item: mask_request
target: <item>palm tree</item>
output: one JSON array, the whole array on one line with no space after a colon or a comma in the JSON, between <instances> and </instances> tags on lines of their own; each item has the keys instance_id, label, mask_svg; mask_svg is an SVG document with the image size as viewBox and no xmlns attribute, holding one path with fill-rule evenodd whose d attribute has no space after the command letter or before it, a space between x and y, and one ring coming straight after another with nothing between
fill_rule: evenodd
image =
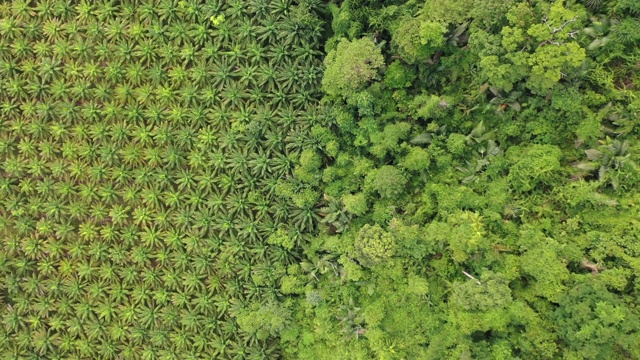
<instances>
[{"instance_id":1,"label":"palm tree","mask_svg":"<svg viewBox=\"0 0 640 360\"><path fill-rule=\"evenodd\" d=\"M241 177L247 174L248 170L249 154L246 149L244 150L238 150L234 149L230 151L228 157L227 155L226 164L227 164L226 168L230 173L235 175Z\"/></svg>"},{"instance_id":2,"label":"palm tree","mask_svg":"<svg viewBox=\"0 0 640 360\"><path fill-rule=\"evenodd\" d=\"M247 215L240 214L236 220L236 225L238 232L239 237L245 239L250 243L254 244L259 242L260 238L259 227L259 222L249 214Z\"/></svg>"},{"instance_id":3,"label":"palm tree","mask_svg":"<svg viewBox=\"0 0 640 360\"><path fill-rule=\"evenodd\" d=\"M211 228L212 229L215 217L212 211L203 206L203 208L194 215L194 227L198 230L200 234L207 234ZM204 204L204 197L203 202Z\"/></svg>"},{"instance_id":4,"label":"palm tree","mask_svg":"<svg viewBox=\"0 0 640 360\"><path fill-rule=\"evenodd\" d=\"M178 289L180 285L180 278L177 272L178 269L174 266L167 268L163 270L162 279L163 288L165 288L169 291L174 291ZM178 253L172 254L172 261L176 264L175 262L178 258Z\"/></svg>"},{"instance_id":5,"label":"palm tree","mask_svg":"<svg viewBox=\"0 0 640 360\"><path fill-rule=\"evenodd\" d=\"M205 44L210 37L209 31L206 26L196 23L191 23L188 32L189 37L192 39L193 43L201 46Z\"/></svg>"},{"instance_id":6,"label":"palm tree","mask_svg":"<svg viewBox=\"0 0 640 360\"><path fill-rule=\"evenodd\" d=\"M173 220L177 228L184 231L190 228L193 222L193 213L191 209L187 208L178 209L174 214Z\"/></svg>"},{"instance_id":7,"label":"palm tree","mask_svg":"<svg viewBox=\"0 0 640 360\"><path fill-rule=\"evenodd\" d=\"M233 228L233 223L234 217L230 214L222 213L217 214L213 228L218 231L218 236L222 236L226 234L230 234Z\"/></svg>"},{"instance_id":8,"label":"palm tree","mask_svg":"<svg viewBox=\"0 0 640 360\"><path fill-rule=\"evenodd\" d=\"M185 66L176 65L171 69L169 70L168 75L172 85L178 87L187 80L188 76L188 74L187 70Z\"/></svg>"},{"instance_id":9,"label":"palm tree","mask_svg":"<svg viewBox=\"0 0 640 360\"><path fill-rule=\"evenodd\" d=\"M273 157L272 164L273 173L275 177L280 178L286 177L290 175L294 167L297 160L295 153L290 154L286 153L280 153L282 154L277 154Z\"/></svg>"},{"instance_id":10,"label":"palm tree","mask_svg":"<svg viewBox=\"0 0 640 360\"><path fill-rule=\"evenodd\" d=\"M172 104L166 112L167 118L170 122L180 124L184 123L188 115L188 109L178 104ZM181 131L182 127L177 131Z\"/></svg>"},{"instance_id":11,"label":"palm tree","mask_svg":"<svg viewBox=\"0 0 640 360\"><path fill-rule=\"evenodd\" d=\"M232 214L235 216L241 216L241 214L245 214L249 212L250 206L248 199L245 193L242 193L237 191L233 191L226 197L226 204L230 214Z\"/></svg>"},{"instance_id":12,"label":"palm tree","mask_svg":"<svg viewBox=\"0 0 640 360\"><path fill-rule=\"evenodd\" d=\"M47 40L54 43L63 39L64 35L63 25L59 19L53 18L55 19L50 19L43 24L42 30L44 35ZM13 34L10 32L4 35L10 38Z\"/></svg>"},{"instance_id":13,"label":"palm tree","mask_svg":"<svg viewBox=\"0 0 640 360\"><path fill-rule=\"evenodd\" d=\"M174 168L178 168L184 166L186 159L183 152L178 148L174 146L168 146L165 150L163 156L163 161L166 166L170 169Z\"/></svg>"},{"instance_id":14,"label":"palm tree","mask_svg":"<svg viewBox=\"0 0 640 360\"><path fill-rule=\"evenodd\" d=\"M133 56L134 56L142 60L145 65L149 65L155 62L157 55L157 48L156 42L150 39L146 39L141 41L134 47L133 52Z\"/></svg>"},{"instance_id":15,"label":"palm tree","mask_svg":"<svg viewBox=\"0 0 640 360\"><path fill-rule=\"evenodd\" d=\"M320 216L318 214L315 209L308 207L306 208L300 208L292 210L292 215L291 220L298 230L302 232L307 231L311 231L314 227L317 222L321 220Z\"/></svg>"},{"instance_id":16,"label":"palm tree","mask_svg":"<svg viewBox=\"0 0 640 360\"><path fill-rule=\"evenodd\" d=\"M266 151L260 148L256 151L251 153L247 164L252 174L257 177L263 177L271 173L271 152L268 150Z\"/></svg>"},{"instance_id":17,"label":"palm tree","mask_svg":"<svg viewBox=\"0 0 640 360\"><path fill-rule=\"evenodd\" d=\"M253 20L249 18L244 18L237 26L237 35L243 42L247 42L255 40L256 28L253 23Z\"/></svg>"},{"instance_id":18,"label":"palm tree","mask_svg":"<svg viewBox=\"0 0 640 360\"><path fill-rule=\"evenodd\" d=\"M222 104L237 108L241 106L242 103L247 96L245 92L244 88L240 83L236 82L229 82L224 88L222 92Z\"/></svg>"},{"instance_id":19,"label":"palm tree","mask_svg":"<svg viewBox=\"0 0 640 360\"><path fill-rule=\"evenodd\" d=\"M201 177L204 179L206 175L206 184L205 180L199 180L199 189L203 189L206 191L203 193L208 195L206 201L206 208L210 209L211 212L215 213L222 210L223 208L225 198L224 194L220 193L214 185L219 181L210 173L205 172ZM203 181L202 185L200 185L200 181Z\"/></svg>"},{"instance_id":20,"label":"palm tree","mask_svg":"<svg viewBox=\"0 0 640 360\"><path fill-rule=\"evenodd\" d=\"M294 63L287 61L283 61L282 67L279 67L276 79L281 89L288 92L293 92L297 90L296 86L300 83L301 78L300 71L300 67Z\"/></svg>"},{"instance_id":21,"label":"palm tree","mask_svg":"<svg viewBox=\"0 0 640 360\"><path fill-rule=\"evenodd\" d=\"M585 162L575 165L576 168L586 171L592 171L598 168L598 178L600 182L607 182L611 184L614 189L618 188L622 174L623 175L629 176L628 170L635 171L636 165L630 158L629 150L630 146L628 141L612 140L608 138L606 140L600 141L601 145L598 149L590 149L585 151L586 155L590 162Z\"/></svg>"},{"instance_id":22,"label":"palm tree","mask_svg":"<svg viewBox=\"0 0 640 360\"><path fill-rule=\"evenodd\" d=\"M175 2L170 0L163 0L156 6L155 10L158 15L159 19L164 21L168 23L173 22L178 20L178 8Z\"/></svg>"},{"instance_id":23,"label":"palm tree","mask_svg":"<svg viewBox=\"0 0 640 360\"><path fill-rule=\"evenodd\" d=\"M220 176L220 188L226 193L230 192L235 186L236 188L236 183L237 177L234 175L230 173L226 173Z\"/></svg>"},{"instance_id":24,"label":"palm tree","mask_svg":"<svg viewBox=\"0 0 640 360\"><path fill-rule=\"evenodd\" d=\"M160 321L159 319L161 315L160 314L161 307L157 306L149 305L142 301L138 306L136 310L136 315L141 325L147 329L151 329L156 328Z\"/></svg>"},{"instance_id":25,"label":"palm tree","mask_svg":"<svg viewBox=\"0 0 640 360\"><path fill-rule=\"evenodd\" d=\"M286 140L285 138L287 151L294 153L299 153L304 149L309 148L309 131L307 125L303 125L301 126L296 126L291 129L287 135Z\"/></svg>"},{"instance_id":26,"label":"palm tree","mask_svg":"<svg viewBox=\"0 0 640 360\"><path fill-rule=\"evenodd\" d=\"M278 69L273 61L269 61L268 63L263 63L259 68L256 74L257 78L256 83L263 89L268 92L276 89L277 85L276 80L278 73Z\"/></svg>"},{"instance_id":27,"label":"palm tree","mask_svg":"<svg viewBox=\"0 0 640 360\"><path fill-rule=\"evenodd\" d=\"M269 53L270 59L277 65L282 66L290 62L291 55L290 48L287 44L281 43L277 45L272 47Z\"/></svg>"},{"instance_id":28,"label":"palm tree","mask_svg":"<svg viewBox=\"0 0 640 360\"><path fill-rule=\"evenodd\" d=\"M225 58L217 62L212 65L211 76L212 74L213 85L219 88L227 86L232 83L234 74L234 66L230 63Z\"/></svg>"},{"instance_id":29,"label":"palm tree","mask_svg":"<svg viewBox=\"0 0 640 360\"><path fill-rule=\"evenodd\" d=\"M190 42L190 39L188 27L186 23L179 21L172 23L169 27L168 34L170 39L174 44L178 45L182 45L186 43Z\"/></svg>"}]
</instances>

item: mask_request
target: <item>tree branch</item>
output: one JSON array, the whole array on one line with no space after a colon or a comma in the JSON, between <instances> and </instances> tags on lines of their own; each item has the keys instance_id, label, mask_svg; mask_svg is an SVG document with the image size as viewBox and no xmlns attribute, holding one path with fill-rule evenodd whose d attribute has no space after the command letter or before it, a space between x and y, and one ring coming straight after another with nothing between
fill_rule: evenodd
<instances>
[{"instance_id":1,"label":"tree branch","mask_svg":"<svg viewBox=\"0 0 640 360\"><path fill-rule=\"evenodd\" d=\"M463 270L462 269L462 273L471 279L476 281L477 283L477 284L481 285L481 282L470 274Z\"/></svg>"},{"instance_id":2,"label":"tree branch","mask_svg":"<svg viewBox=\"0 0 640 360\"><path fill-rule=\"evenodd\" d=\"M563 30L565 26L569 24L570 23L574 22L578 19L575 17L574 18L567 21L560 26L560 28L554 28L554 31L553 29L552 34L554 34L558 32Z\"/></svg>"}]
</instances>

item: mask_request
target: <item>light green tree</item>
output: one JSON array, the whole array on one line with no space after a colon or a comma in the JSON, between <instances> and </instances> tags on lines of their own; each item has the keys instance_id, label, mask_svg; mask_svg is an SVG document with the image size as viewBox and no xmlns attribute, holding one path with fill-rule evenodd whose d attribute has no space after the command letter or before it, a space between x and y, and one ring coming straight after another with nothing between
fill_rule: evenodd
<instances>
[{"instance_id":1,"label":"light green tree","mask_svg":"<svg viewBox=\"0 0 640 360\"><path fill-rule=\"evenodd\" d=\"M536 145L525 148L513 147L507 151L507 158L514 162L509 171L508 180L514 190L522 192L530 191L539 184L543 183L550 184L561 168L560 161L561 152L559 148L551 145Z\"/></svg>"},{"instance_id":2,"label":"light green tree","mask_svg":"<svg viewBox=\"0 0 640 360\"><path fill-rule=\"evenodd\" d=\"M368 206L366 196L364 193L358 193L356 194L350 194L344 195L342 199L345 207L347 211L355 215L361 215L365 213L369 209Z\"/></svg>"},{"instance_id":3,"label":"light green tree","mask_svg":"<svg viewBox=\"0 0 640 360\"><path fill-rule=\"evenodd\" d=\"M542 4L534 8L523 2L511 8L507 14L509 25L502 28L501 35L501 47L490 49L488 44L482 44L474 39L470 40L481 57L480 66L482 73L488 80L490 84L507 91L511 91L517 81L525 80L527 88L536 93L545 93L573 71L579 68L586 57L586 50L579 45L577 35L586 16L584 8L578 4L566 8L561 0L548 7ZM541 21L530 23L540 13ZM478 32L478 36L486 36L486 33Z\"/></svg>"}]
</instances>

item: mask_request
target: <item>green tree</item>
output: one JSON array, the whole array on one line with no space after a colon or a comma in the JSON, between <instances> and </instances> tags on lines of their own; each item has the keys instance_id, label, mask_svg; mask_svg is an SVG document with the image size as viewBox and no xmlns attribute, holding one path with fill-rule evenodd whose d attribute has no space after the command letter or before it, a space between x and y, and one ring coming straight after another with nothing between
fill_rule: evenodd
<instances>
[{"instance_id":1,"label":"green tree","mask_svg":"<svg viewBox=\"0 0 640 360\"><path fill-rule=\"evenodd\" d=\"M452 306L471 312L481 312L493 309L504 309L513 301L511 290L508 285L508 281L500 274L486 273L480 280L468 279L461 283L454 284L451 295L450 300Z\"/></svg>"},{"instance_id":2,"label":"green tree","mask_svg":"<svg viewBox=\"0 0 640 360\"><path fill-rule=\"evenodd\" d=\"M394 166L390 165L385 165L368 174L366 180L365 186L367 185L374 190L377 191L382 198L392 198L402 195L408 180L401 170Z\"/></svg>"},{"instance_id":3,"label":"green tree","mask_svg":"<svg viewBox=\"0 0 640 360\"><path fill-rule=\"evenodd\" d=\"M392 42L396 47L400 56L409 64L425 61L434 54L437 49L444 45L445 39L444 35L447 31L446 27L439 22L429 21L421 17L407 17L399 21L400 25L392 32Z\"/></svg>"},{"instance_id":4,"label":"green tree","mask_svg":"<svg viewBox=\"0 0 640 360\"><path fill-rule=\"evenodd\" d=\"M640 319L618 298L601 284L587 278L567 292L560 298L559 306L553 314L553 318L557 325L559 335L565 341L572 358L593 359L611 359L617 353L628 358L637 358L640 354L637 345L640 340ZM584 275L588 277L593 275Z\"/></svg>"},{"instance_id":5,"label":"green tree","mask_svg":"<svg viewBox=\"0 0 640 360\"><path fill-rule=\"evenodd\" d=\"M335 50L330 51L327 55L324 60L326 68L322 83L323 88L328 94L333 95L347 97L351 95L352 93L362 89L368 82L376 78L379 68L384 65L384 59L382 55L381 50L369 37L350 41L346 39L342 39Z\"/></svg>"},{"instance_id":6,"label":"green tree","mask_svg":"<svg viewBox=\"0 0 640 360\"><path fill-rule=\"evenodd\" d=\"M558 147L549 145L532 145L526 148L514 147L507 149L507 157L513 164L509 171L508 180L515 191L524 192L532 190L539 184L551 184L558 174L558 172L561 168L560 161L561 152Z\"/></svg>"},{"instance_id":7,"label":"green tree","mask_svg":"<svg viewBox=\"0 0 640 360\"><path fill-rule=\"evenodd\" d=\"M299 165L295 167L294 171L294 175L300 180L313 185L318 185L321 175L321 173L319 169L322 164L322 160L315 150L311 149L304 149L301 154L299 161Z\"/></svg>"},{"instance_id":8,"label":"green tree","mask_svg":"<svg viewBox=\"0 0 640 360\"><path fill-rule=\"evenodd\" d=\"M366 195L363 193L359 193L355 194L348 194L343 196L342 200L347 211L355 215L362 215L367 212L369 208L367 202Z\"/></svg>"},{"instance_id":9,"label":"green tree","mask_svg":"<svg viewBox=\"0 0 640 360\"><path fill-rule=\"evenodd\" d=\"M271 336L278 336L287 326L291 320L291 310L287 308L282 304L272 302L265 304L254 303L250 308L243 311L237 316L237 322L241 329L247 333L256 335L260 339L265 339Z\"/></svg>"},{"instance_id":10,"label":"green tree","mask_svg":"<svg viewBox=\"0 0 640 360\"><path fill-rule=\"evenodd\" d=\"M416 74L414 70L400 61L396 60L387 67L384 74L384 79L383 81L384 85L391 89L399 89L409 87L416 78Z\"/></svg>"},{"instance_id":11,"label":"green tree","mask_svg":"<svg viewBox=\"0 0 640 360\"><path fill-rule=\"evenodd\" d=\"M585 16L584 8L580 5L564 6L563 1L559 0L550 6L542 4L532 9L527 3L521 3L512 7L507 14L509 25L502 28L501 35L501 47L489 47L490 43L479 43L474 47L481 57L480 66L482 72L491 84L507 91L511 91L515 83L524 79L528 88L536 93L545 93L573 71L579 68L586 56L586 50L579 45L577 36ZM542 17L542 22L531 23L531 18ZM480 36L488 34L479 31ZM475 45L477 41L470 40Z\"/></svg>"},{"instance_id":12,"label":"green tree","mask_svg":"<svg viewBox=\"0 0 640 360\"><path fill-rule=\"evenodd\" d=\"M356 258L363 266L371 267L383 263L392 257L395 253L396 245L396 241L394 237L391 233L387 232L378 225L372 225L366 224L361 228L356 237L354 243Z\"/></svg>"},{"instance_id":13,"label":"green tree","mask_svg":"<svg viewBox=\"0 0 640 360\"><path fill-rule=\"evenodd\" d=\"M407 138L411 129L411 124L404 122L400 122L386 125L383 132L374 132L371 136L372 145L369 150L371 153L380 158L384 157L389 152L397 152L399 147L398 142Z\"/></svg>"},{"instance_id":14,"label":"green tree","mask_svg":"<svg viewBox=\"0 0 640 360\"><path fill-rule=\"evenodd\" d=\"M401 160L400 165L406 169L413 171L421 171L426 170L429 166L431 162L431 154L425 149L416 146L412 146L406 156Z\"/></svg>"}]
</instances>

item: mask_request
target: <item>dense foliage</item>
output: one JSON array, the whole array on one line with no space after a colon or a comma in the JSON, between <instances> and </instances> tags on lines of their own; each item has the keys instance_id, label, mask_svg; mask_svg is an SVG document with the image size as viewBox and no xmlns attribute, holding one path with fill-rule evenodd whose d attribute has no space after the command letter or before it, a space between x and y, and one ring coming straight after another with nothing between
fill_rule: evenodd
<instances>
[{"instance_id":1,"label":"dense foliage","mask_svg":"<svg viewBox=\"0 0 640 360\"><path fill-rule=\"evenodd\" d=\"M0 2L0 356L4 359L275 359L640 359L640 173L638 169L640 105L640 3L633 0L425 0L298 0L136 0L126 1L15 0Z\"/></svg>"},{"instance_id":2,"label":"dense foliage","mask_svg":"<svg viewBox=\"0 0 640 360\"><path fill-rule=\"evenodd\" d=\"M347 0L330 5L333 32L326 44L323 106L325 127L331 129L317 153L325 160L318 179L308 184L323 192L327 207L318 235L304 250L307 259L288 274L299 280L292 328L281 337L284 349L291 359L640 359L639 281L640 249L640 175L638 171L640 96L640 6L628 1L595 2L558 1L428 0L424 2Z\"/></svg>"}]
</instances>

